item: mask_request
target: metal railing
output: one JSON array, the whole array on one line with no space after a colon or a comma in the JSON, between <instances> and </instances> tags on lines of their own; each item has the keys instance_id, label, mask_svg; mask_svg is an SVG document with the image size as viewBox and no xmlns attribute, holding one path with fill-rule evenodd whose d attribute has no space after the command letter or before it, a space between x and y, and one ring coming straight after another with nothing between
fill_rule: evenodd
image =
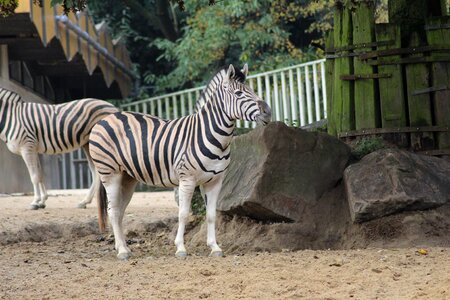
<instances>
[{"instance_id":1,"label":"metal railing","mask_svg":"<svg viewBox=\"0 0 450 300\"><path fill-rule=\"evenodd\" d=\"M282 121L292 126L304 126L326 118L326 104L325 59L323 59L253 75L248 77L248 83L262 99L263 99L271 106L273 115L272 120L277 121ZM126 111L133 111L145 113L168 119L173 119L193 113L195 109L195 104L201 93L206 86L199 87L145 99L121 105L121 108ZM255 125L246 121L238 121L236 127L242 127L249 128Z\"/></svg>"},{"instance_id":2,"label":"metal railing","mask_svg":"<svg viewBox=\"0 0 450 300\"><path fill-rule=\"evenodd\" d=\"M327 118L326 110L325 59L311 62L248 76L248 84L254 89L257 94L271 106L273 114L272 120L285 122L292 126L304 126ZM205 86L199 87L137 101L121 105L122 110L142 112L167 119L172 119L194 113L196 102ZM79 149L71 153L61 155L60 168L62 175L62 189L70 189L89 188L92 179L83 150ZM239 121L236 126L248 128L252 127L255 123Z\"/></svg>"}]
</instances>

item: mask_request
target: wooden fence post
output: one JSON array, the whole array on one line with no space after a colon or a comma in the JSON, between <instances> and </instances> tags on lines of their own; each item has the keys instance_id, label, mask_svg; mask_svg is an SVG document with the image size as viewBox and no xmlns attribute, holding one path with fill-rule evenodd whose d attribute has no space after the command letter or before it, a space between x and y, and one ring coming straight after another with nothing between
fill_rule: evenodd
<instances>
[{"instance_id":1,"label":"wooden fence post","mask_svg":"<svg viewBox=\"0 0 450 300\"><path fill-rule=\"evenodd\" d=\"M336 8L334 16L334 41L336 52L340 57L337 57L335 61L333 97L333 103L332 105L334 113L337 131L338 132L348 131L354 129L354 103L353 82L340 80L340 76L344 74L353 74L353 59L348 56L349 52L348 50L343 50L338 52L338 50L347 47L352 44L352 26L351 13L349 8L350 0L345 0L345 2L339 1L341 3L341 7Z\"/></svg>"},{"instance_id":2,"label":"wooden fence post","mask_svg":"<svg viewBox=\"0 0 450 300\"><path fill-rule=\"evenodd\" d=\"M381 118L382 128L406 127L407 123L405 99L403 79L402 66L399 64L386 65L380 64L378 67L379 74L384 74L390 76L385 78L379 78L379 86L381 113ZM376 24L376 38L378 45L378 51L401 48L401 37L400 26L393 24ZM409 141L406 134L397 134L392 136L392 141L402 146L408 146ZM401 59L401 55L391 56L392 60Z\"/></svg>"},{"instance_id":3,"label":"wooden fence post","mask_svg":"<svg viewBox=\"0 0 450 300\"><path fill-rule=\"evenodd\" d=\"M408 100L409 116L410 126L433 126L432 121L431 98L429 93L421 93L421 91L428 89L430 85L430 74L428 66L424 63L414 63L406 65L406 76ZM433 133L415 133L411 134L411 145L414 150L429 150L434 148L434 142ZM420 37L418 32L413 32L410 36L409 47L413 49L421 45ZM409 57L423 58L423 54L414 54Z\"/></svg>"},{"instance_id":4,"label":"wooden fence post","mask_svg":"<svg viewBox=\"0 0 450 300\"><path fill-rule=\"evenodd\" d=\"M336 136L337 134L336 122L334 117L333 106L334 100L333 96L334 74L334 67L335 59L327 59L325 64L326 68L326 82L327 104L327 130L330 135ZM334 31L332 30L327 33L326 38L326 50L333 51L334 47Z\"/></svg>"},{"instance_id":5,"label":"wooden fence post","mask_svg":"<svg viewBox=\"0 0 450 300\"><path fill-rule=\"evenodd\" d=\"M378 127L377 117L379 113L378 105L376 97L375 82L376 78L368 78L360 80L355 80L354 87L354 93L355 125L356 129L374 128ZM364 44L372 44L375 38L375 22L374 17L375 9L375 5L374 1L362 1L354 4L352 16L354 54L370 51L372 46L364 46ZM369 76L374 74L374 67L361 60L358 56L354 56L354 75L367 75Z\"/></svg>"},{"instance_id":6,"label":"wooden fence post","mask_svg":"<svg viewBox=\"0 0 450 300\"><path fill-rule=\"evenodd\" d=\"M444 126L450 128L450 63L437 61L432 63L432 88L434 91L432 99L435 120L435 125ZM427 23L427 38L429 46L440 46L445 45L450 49L450 17L438 17L429 19ZM437 133L437 144L439 149L450 149L450 131ZM439 60L439 58L448 59L449 56L448 52L438 53L432 53L432 58Z\"/></svg>"}]
</instances>

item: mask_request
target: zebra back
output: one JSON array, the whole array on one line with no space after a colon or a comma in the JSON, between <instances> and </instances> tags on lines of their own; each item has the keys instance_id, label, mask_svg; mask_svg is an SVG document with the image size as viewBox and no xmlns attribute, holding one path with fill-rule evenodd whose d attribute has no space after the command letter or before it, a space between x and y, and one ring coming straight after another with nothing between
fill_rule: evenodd
<instances>
[{"instance_id":1,"label":"zebra back","mask_svg":"<svg viewBox=\"0 0 450 300\"><path fill-rule=\"evenodd\" d=\"M96 99L83 99L55 105L24 102L19 95L6 89L0 88L0 138L6 142L20 148L26 145L33 151L40 153L52 154L69 152L82 146L87 143L89 134L93 126L101 119L110 114L119 111L113 105L105 101Z\"/></svg>"}]
</instances>

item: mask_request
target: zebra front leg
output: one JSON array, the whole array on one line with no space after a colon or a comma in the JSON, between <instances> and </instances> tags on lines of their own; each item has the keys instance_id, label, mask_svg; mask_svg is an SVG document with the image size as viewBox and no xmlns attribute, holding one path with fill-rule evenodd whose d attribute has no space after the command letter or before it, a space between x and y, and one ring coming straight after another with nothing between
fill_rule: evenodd
<instances>
[{"instance_id":1,"label":"zebra front leg","mask_svg":"<svg viewBox=\"0 0 450 300\"><path fill-rule=\"evenodd\" d=\"M39 204L39 208L43 208L42 209L46 207L46 205L45 203L48 198L48 194L44 183L42 180L39 184L41 194L41 198Z\"/></svg>"},{"instance_id":2,"label":"zebra front leg","mask_svg":"<svg viewBox=\"0 0 450 300\"><path fill-rule=\"evenodd\" d=\"M186 249L184 245L184 238L185 228L189 215L192 196L196 185L194 180L181 180L179 187L179 221L177 233L175 243L177 250L175 255L178 257L186 257L187 253Z\"/></svg>"},{"instance_id":3,"label":"zebra front leg","mask_svg":"<svg viewBox=\"0 0 450 300\"><path fill-rule=\"evenodd\" d=\"M223 176L218 177L215 181L204 184L202 187L206 204L206 209L207 231L207 244L211 249L210 257L211 256L219 257L223 256L223 251L218 245L216 241L215 227L216 217L216 211L217 201L222 185L223 180Z\"/></svg>"},{"instance_id":4,"label":"zebra front leg","mask_svg":"<svg viewBox=\"0 0 450 300\"><path fill-rule=\"evenodd\" d=\"M118 252L117 257L122 260L128 259L131 255L131 251L127 245L123 231L123 219L125 210L130 201L136 185L137 181L128 177L124 174L117 174L109 178L107 182L103 183L107 192L108 204L108 213L110 222L113 230L115 241L115 248Z\"/></svg>"},{"instance_id":5,"label":"zebra front leg","mask_svg":"<svg viewBox=\"0 0 450 300\"><path fill-rule=\"evenodd\" d=\"M30 209L35 210L40 208L41 195L40 184L42 179L42 175L38 155L36 152L27 151L23 151L21 154L24 161L27 167L33 187L34 191L34 200L30 205Z\"/></svg>"},{"instance_id":6,"label":"zebra front leg","mask_svg":"<svg viewBox=\"0 0 450 300\"><path fill-rule=\"evenodd\" d=\"M91 203L93 198L95 194L98 189L100 183L100 179L97 173L91 157L89 152L89 148L88 144L84 146L83 145L83 149L87 159L89 168L92 175L93 180L88 193L83 201L81 201L76 207L85 209L87 205Z\"/></svg>"}]
</instances>

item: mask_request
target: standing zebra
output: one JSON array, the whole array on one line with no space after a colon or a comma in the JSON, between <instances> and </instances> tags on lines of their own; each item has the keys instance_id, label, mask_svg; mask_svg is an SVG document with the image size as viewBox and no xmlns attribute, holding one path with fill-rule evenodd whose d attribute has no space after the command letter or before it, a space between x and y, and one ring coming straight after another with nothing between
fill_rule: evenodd
<instances>
[{"instance_id":1,"label":"standing zebra","mask_svg":"<svg viewBox=\"0 0 450 300\"><path fill-rule=\"evenodd\" d=\"M31 204L30 209L45 208L45 202L48 198L46 189L44 185L42 172L39 160L38 154L56 154L69 152L82 147L87 157L90 169L94 179L88 195L78 206L84 209L90 203L98 186L99 180L91 160L88 149L88 138L93 125L107 115L114 113L118 111L113 105L101 100L93 99L84 99L56 105L29 103L24 102L19 95L6 89L0 88L0 139L4 141L11 152L22 156L30 175L34 190L34 200Z\"/></svg>"},{"instance_id":2,"label":"standing zebra","mask_svg":"<svg viewBox=\"0 0 450 300\"><path fill-rule=\"evenodd\" d=\"M242 71L236 71L231 64L228 69L221 70L212 79L201 96L205 104L194 114L174 120L163 120L153 116L129 112L116 113L107 117L94 126L90 138L90 153L107 193L100 193L99 225L104 230L107 212L115 235L115 248L118 252L118 259L127 259L131 253L126 244L122 226L124 212L131 198L138 181L154 186L165 187L179 186L179 225L175 243L177 248L176 255L182 257L187 255L184 243L184 231L190 208L192 194L196 186L200 186L207 204L207 244L212 248L211 256L222 256L223 252L216 242L215 231L216 202L221 189L224 173L229 164L230 154L230 145L235 127L235 120L240 119L257 122L264 125L270 121L271 111L268 105L257 96L251 88L244 84L248 71L246 64Z\"/></svg>"}]
</instances>

